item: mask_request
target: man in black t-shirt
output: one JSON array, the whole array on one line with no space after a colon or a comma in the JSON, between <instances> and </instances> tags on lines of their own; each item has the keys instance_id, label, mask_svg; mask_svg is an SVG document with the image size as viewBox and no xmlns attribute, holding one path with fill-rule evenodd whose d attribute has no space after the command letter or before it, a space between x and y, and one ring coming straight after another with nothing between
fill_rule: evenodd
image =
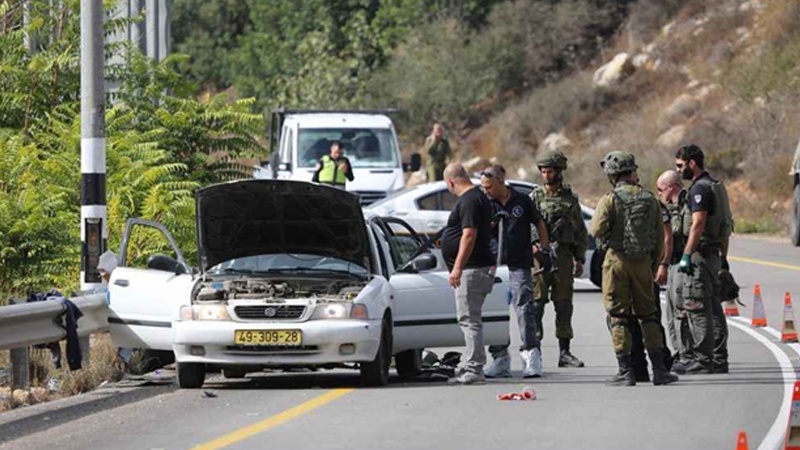
<instances>
[{"instance_id":1,"label":"man in black t-shirt","mask_svg":"<svg viewBox=\"0 0 800 450\"><path fill-rule=\"evenodd\" d=\"M493 267L494 261L490 246L492 210L489 199L472 182L461 164L454 163L447 166L444 172L444 178L449 191L458 198L450 214L441 239L441 247L443 256L450 272L449 283L455 290L457 318L465 339L466 349L464 369L449 381L453 384L485 384L483 369L486 359L483 341L482 316L482 308L486 295L492 290L494 279Z\"/></svg>"},{"instance_id":2,"label":"man in black t-shirt","mask_svg":"<svg viewBox=\"0 0 800 450\"><path fill-rule=\"evenodd\" d=\"M492 201L494 210L502 214L502 248L498 248L501 258L501 263L508 264L510 297L517 317L522 344L520 348L520 355L523 362L523 378L535 378L542 376L541 351L534 311L533 294L533 280L531 270L533 266L534 252L541 252L540 260L549 262L549 242L546 225L541 215L530 197L505 185L505 169L501 166L495 165L481 173L481 184L486 194ZM486 371L486 376L492 378L511 377L510 367L509 344L488 347L494 361ZM531 232L533 226L538 232L540 248L534 249ZM494 229L499 233L499 225Z\"/></svg>"}]
</instances>

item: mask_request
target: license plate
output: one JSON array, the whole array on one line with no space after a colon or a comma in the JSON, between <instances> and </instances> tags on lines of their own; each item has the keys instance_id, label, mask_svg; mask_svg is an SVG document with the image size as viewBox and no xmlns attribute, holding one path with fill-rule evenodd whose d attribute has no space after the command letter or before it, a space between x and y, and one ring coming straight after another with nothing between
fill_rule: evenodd
<instances>
[{"instance_id":1,"label":"license plate","mask_svg":"<svg viewBox=\"0 0 800 450\"><path fill-rule=\"evenodd\" d=\"M271 345L298 346L302 345L302 331L298 330L235 330L234 341L235 345Z\"/></svg>"}]
</instances>

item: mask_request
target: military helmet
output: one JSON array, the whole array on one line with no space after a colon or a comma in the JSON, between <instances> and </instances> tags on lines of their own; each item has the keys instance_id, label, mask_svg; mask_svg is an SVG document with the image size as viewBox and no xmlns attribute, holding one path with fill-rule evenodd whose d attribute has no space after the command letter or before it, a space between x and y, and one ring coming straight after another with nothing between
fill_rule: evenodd
<instances>
[{"instance_id":1,"label":"military helmet","mask_svg":"<svg viewBox=\"0 0 800 450\"><path fill-rule=\"evenodd\" d=\"M602 161L601 159L600 166L607 175L616 175L622 173L635 171L637 167L634 156L630 153L618 151L614 151L606 155Z\"/></svg>"},{"instance_id":2,"label":"military helmet","mask_svg":"<svg viewBox=\"0 0 800 450\"><path fill-rule=\"evenodd\" d=\"M567 170L567 162L568 160L564 154L560 151L547 151L537 158L536 163L538 167L550 167L562 170Z\"/></svg>"}]
</instances>

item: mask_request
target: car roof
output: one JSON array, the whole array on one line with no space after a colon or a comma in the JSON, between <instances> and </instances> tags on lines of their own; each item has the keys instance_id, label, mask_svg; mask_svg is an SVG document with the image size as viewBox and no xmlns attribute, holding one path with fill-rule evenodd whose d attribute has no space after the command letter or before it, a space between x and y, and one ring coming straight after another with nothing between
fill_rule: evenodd
<instances>
[{"instance_id":1,"label":"car roof","mask_svg":"<svg viewBox=\"0 0 800 450\"><path fill-rule=\"evenodd\" d=\"M289 114L286 118L286 122L297 122L299 128L391 128L392 122L387 116L379 114L337 113L303 113L301 114Z\"/></svg>"}]
</instances>

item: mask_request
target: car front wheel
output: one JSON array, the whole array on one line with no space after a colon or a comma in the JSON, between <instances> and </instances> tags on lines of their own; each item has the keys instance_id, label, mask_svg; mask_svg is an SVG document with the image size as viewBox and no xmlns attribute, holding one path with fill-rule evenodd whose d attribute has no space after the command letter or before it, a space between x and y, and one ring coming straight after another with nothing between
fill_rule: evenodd
<instances>
[{"instance_id":1,"label":"car front wheel","mask_svg":"<svg viewBox=\"0 0 800 450\"><path fill-rule=\"evenodd\" d=\"M369 386L383 386L388 384L389 374L389 370L391 359L392 333L391 322L384 318L382 326L380 345L374 360L373 361L360 363L360 370L362 381Z\"/></svg>"},{"instance_id":2,"label":"car front wheel","mask_svg":"<svg viewBox=\"0 0 800 450\"><path fill-rule=\"evenodd\" d=\"M794 186L794 194L792 211L791 226L791 238L793 246L800 246L800 182Z\"/></svg>"},{"instance_id":3,"label":"car front wheel","mask_svg":"<svg viewBox=\"0 0 800 450\"><path fill-rule=\"evenodd\" d=\"M204 364L198 363L183 363L177 362L177 372L178 386L183 389L198 389L203 386L205 378L206 368Z\"/></svg>"}]
</instances>

